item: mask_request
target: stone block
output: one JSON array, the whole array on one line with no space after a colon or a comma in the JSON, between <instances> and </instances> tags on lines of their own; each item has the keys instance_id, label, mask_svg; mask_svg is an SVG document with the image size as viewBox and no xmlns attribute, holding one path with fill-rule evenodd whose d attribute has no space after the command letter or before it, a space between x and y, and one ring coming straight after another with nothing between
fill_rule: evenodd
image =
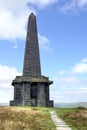
<instances>
[{"instance_id":1,"label":"stone block","mask_svg":"<svg viewBox=\"0 0 87 130\"><path fill-rule=\"evenodd\" d=\"M54 104L52 100L50 100L47 105L47 107L54 107Z\"/></svg>"},{"instance_id":2,"label":"stone block","mask_svg":"<svg viewBox=\"0 0 87 130\"><path fill-rule=\"evenodd\" d=\"M38 100L38 106L42 107L46 107L46 100Z\"/></svg>"},{"instance_id":3,"label":"stone block","mask_svg":"<svg viewBox=\"0 0 87 130\"><path fill-rule=\"evenodd\" d=\"M10 106L15 106L15 102L14 101L10 101Z\"/></svg>"},{"instance_id":4,"label":"stone block","mask_svg":"<svg viewBox=\"0 0 87 130\"><path fill-rule=\"evenodd\" d=\"M24 102L24 106L31 106L31 100L25 100Z\"/></svg>"}]
</instances>

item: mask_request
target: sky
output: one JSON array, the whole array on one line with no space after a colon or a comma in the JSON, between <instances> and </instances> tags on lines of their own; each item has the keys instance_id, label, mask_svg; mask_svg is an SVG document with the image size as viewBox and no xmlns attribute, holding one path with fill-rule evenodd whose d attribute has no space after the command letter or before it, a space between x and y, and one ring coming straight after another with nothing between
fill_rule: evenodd
<instances>
[{"instance_id":1,"label":"sky","mask_svg":"<svg viewBox=\"0 0 87 130\"><path fill-rule=\"evenodd\" d=\"M26 40L26 33L28 18L31 12L32 12L36 15L37 21L38 36L39 42L40 58L42 75L49 77L54 83L50 87L50 99L58 103L64 103L83 102L87 102L87 0L31 0L8 0L0 0L0 103L7 103L14 98L14 88L11 84L13 79L17 76L22 75L24 55L24 51Z\"/></svg>"}]
</instances>

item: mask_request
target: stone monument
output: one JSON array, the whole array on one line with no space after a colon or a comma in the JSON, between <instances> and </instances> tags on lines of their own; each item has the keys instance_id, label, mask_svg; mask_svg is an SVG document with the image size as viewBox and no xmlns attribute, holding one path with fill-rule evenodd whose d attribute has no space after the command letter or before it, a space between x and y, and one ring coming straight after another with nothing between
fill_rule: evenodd
<instances>
[{"instance_id":1,"label":"stone monument","mask_svg":"<svg viewBox=\"0 0 87 130\"><path fill-rule=\"evenodd\" d=\"M40 60L39 51L38 38L37 29L36 20L36 16L32 13L31 13L28 20L28 24L26 40L25 53L24 58L23 75L21 76L16 76L16 77L12 82L13 87L14 85L14 100L12 101L10 101L10 106L38 106L49 107L53 107L53 101L50 101L49 98L49 84L50 86L53 82L54 81L49 81L49 78L41 75Z\"/></svg>"}]
</instances>

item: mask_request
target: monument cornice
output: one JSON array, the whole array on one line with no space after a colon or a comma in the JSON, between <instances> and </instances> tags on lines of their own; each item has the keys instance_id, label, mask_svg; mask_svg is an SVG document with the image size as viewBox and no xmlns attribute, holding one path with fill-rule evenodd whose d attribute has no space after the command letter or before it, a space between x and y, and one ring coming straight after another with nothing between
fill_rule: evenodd
<instances>
[{"instance_id":1,"label":"monument cornice","mask_svg":"<svg viewBox=\"0 0 87 130\"><path fill-rule=\"evenodd\" d=\"M12 85L14 85L16 83L25 83L23 82L28 83L26 82L31 83L42 83L53 84L53 81L51 81L50 82L49 77L41 76L16 76L15 80L13 80Z\"/></svg>"}]
</instances>

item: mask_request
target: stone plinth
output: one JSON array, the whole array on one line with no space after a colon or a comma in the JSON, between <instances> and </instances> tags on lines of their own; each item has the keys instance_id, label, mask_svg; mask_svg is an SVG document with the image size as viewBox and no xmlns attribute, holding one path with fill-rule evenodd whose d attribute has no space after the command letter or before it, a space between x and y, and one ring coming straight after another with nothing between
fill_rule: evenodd
<instances>
[{"instance_id":1,"label":"stone plinth","mask_svg":"<svg viewBox=\"0 0 87 130\"><path fill-rule=\"evenodd\" d=\"M50 101L49 98L49 85L53 83L53 81L49 81L49 78L44 76L39 76L41 77L35 76L18 76L14 79L16 80L13 80L12 84L14 87L14 101L11 101L10 104L12 106L40 106L49 107L53 107L53 101Z\"/></svg>"}]
</instances>

